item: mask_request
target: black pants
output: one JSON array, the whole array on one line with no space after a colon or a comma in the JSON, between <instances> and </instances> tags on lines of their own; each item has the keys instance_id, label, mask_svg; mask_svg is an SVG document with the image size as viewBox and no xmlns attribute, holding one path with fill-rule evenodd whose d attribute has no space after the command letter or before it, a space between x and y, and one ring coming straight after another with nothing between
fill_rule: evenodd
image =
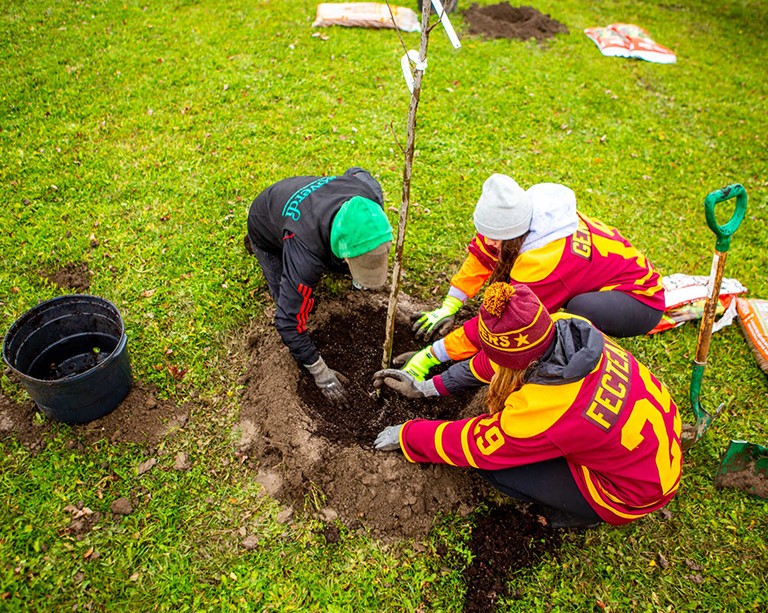
<instances>
[{"instance_id":1,"label":"black pants","mask_svg":"<svg viewBox=\"0 0 768 613\"><path fill-rule=\"evenodd\" d=\"M497 490L519 501L538 503L544 507L543 513L554 527L581 527L594 525L602 521L581 493L564 458L555 459L502 470L478 470L479 474Z\"/></svg>"},{"instance_id":2,"label":"black pants","mask_svg":"<svg viewBox=\"0 0 768 613\"><path fill-rule=\"evenodd\" d=\"M627 294L616 291L601 291L582 294L571 299L564 307L567 312L587 318L593 325L604 333L614 337L629 337L645 334L655 327L661 319L664 310L654 309Z\"/></svg>"},{"instance_id":3,"label":"black pants","mask_svg":"<svg viewBox=\"0 0 768 613\"><path fill-rule=\"evenodd\" d=\"M254 245L247 234L245 236L246 245L254 256L255 255L267 282L271 296L276 304L280 294L280 290L283 268L281 257L266 251Z\"/></svg>"}]
</instances>

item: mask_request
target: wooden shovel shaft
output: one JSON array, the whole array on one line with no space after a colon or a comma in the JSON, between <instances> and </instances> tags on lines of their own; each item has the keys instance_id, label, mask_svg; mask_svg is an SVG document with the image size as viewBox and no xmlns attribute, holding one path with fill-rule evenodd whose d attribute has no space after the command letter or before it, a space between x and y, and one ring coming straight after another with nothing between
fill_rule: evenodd
<instances>
[{"instance_id":1,"label":"wooden shovel shaft","mask_svg":"<svg viewBox=\"0 0 768 613\"><path fill-rule=\"evenodd\" d=\"M724 273L727 252L721 252L716 250L714 254L712 267L715 272L714 279L710 288L705 305L698 337L695 363L702 365L706 364L712 333L721 286Z\"/></svg>"}]
</instances>

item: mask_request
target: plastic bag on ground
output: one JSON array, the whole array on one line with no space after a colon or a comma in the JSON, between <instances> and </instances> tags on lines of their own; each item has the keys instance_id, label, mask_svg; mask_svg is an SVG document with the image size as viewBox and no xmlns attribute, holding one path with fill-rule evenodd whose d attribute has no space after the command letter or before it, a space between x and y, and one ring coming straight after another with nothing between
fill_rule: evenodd
<instances>
[{"instance_id":1,"label":"plastic bag on ground","mask_svg":"<svg viewBox=\"0 0 768 613\"><path fill-rule=\"evenodd\" d=\"M364 2L355 2L353 3L322 3L318 5L315 20L311 27L327 27L335 25L349 27L359 27L379 29L384 28L398 29L405 32L420 32L420 18L412 9L391 5L391 13L386 3ZM396 22L391 21L393 15Z\"/></svg>"}]
</instances>

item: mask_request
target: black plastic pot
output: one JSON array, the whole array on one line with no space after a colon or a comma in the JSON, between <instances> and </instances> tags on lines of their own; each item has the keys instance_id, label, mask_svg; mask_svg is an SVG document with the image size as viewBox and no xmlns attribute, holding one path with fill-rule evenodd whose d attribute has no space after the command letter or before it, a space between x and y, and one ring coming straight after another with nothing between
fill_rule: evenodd
<instances>
[{"instance_id":1,"label":"black plastic pot","mask_svg":"<svg viewBox=\"0 0 768 613\"><path fill-rule=\"evenodd\" d=\"M12 325L4 340L2 353L5 361L21 382L43 413L53 420L70 424L81 424L100 418L114 410L131 390L131 371L123 322L117 308L105 299L90 295L74 294L48 300L27 311Z\"/></svg>"}]
</instances>

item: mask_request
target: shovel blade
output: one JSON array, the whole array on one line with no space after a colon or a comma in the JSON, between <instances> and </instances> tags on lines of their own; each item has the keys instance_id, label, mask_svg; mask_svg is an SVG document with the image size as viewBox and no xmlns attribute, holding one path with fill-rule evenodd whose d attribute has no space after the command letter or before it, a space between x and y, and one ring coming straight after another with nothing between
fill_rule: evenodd
<instances>
[{"instance_id":1,"label":"shovel blade","mask_svg":"<svg viewBox=\"0 0 768 613\"><path fill-rule=\"evenodd\" d=\"M716 487L727 487L741 490L751 495L764 499L768 499L768 447L763 446L739 440L732 440L723 457L715 479Z\"/></svg>"},{"instance_id":2,"label":"shovel blade","mask_svg":"<svg viewBox=\"0 0 768 613\"><path fill-rule=\"evenodd\" d=\"M693 408L696 421L694 425L684 424L681 439L682 450L686 451L692 447L696 442L702 438L714 420L720 414L726 403L721 403L713 413L706 411L696 398L694 402Z\"/></svg>"}]
</instances>

